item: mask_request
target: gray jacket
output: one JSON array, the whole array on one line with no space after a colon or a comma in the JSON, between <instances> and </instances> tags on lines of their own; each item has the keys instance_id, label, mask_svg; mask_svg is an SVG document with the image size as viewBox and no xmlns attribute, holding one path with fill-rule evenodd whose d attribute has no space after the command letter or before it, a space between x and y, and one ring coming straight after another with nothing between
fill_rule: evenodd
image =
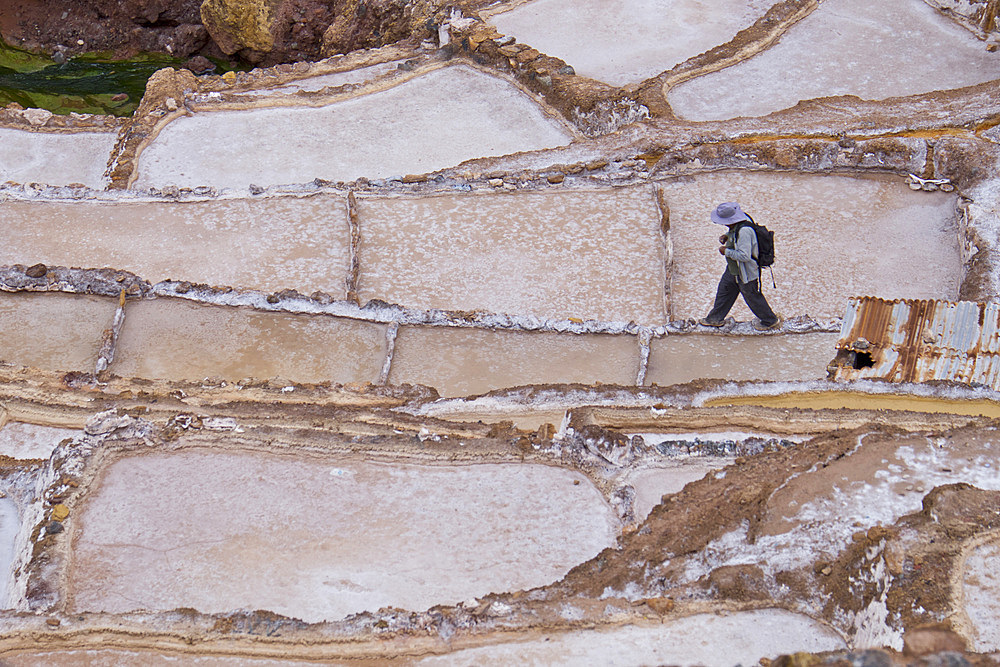
<instances>
[{"instance_id":1,"label":"gray jacket","mask_svg":"<svg viewBox=\"0 0 1000 667\"><path fill-rule=\"evenodd\" d=\"M739 228L738 240L733 241L731 231L727 234L730 238L726 245L725 255L731 272L736 276L739 282L746 283L758 280L760 276L756 258L758 254L758 246L756 234L751 226L745 225ZM733 263L737 270L733 272Z\"/></svg>"}]
</instances>

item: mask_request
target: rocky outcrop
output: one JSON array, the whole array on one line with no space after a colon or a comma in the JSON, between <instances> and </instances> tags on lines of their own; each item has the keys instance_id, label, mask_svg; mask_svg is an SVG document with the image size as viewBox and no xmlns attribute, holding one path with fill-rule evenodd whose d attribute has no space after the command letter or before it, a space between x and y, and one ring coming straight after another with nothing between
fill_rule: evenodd
<instances>
[{"instance_id":1,"label":"rocky outcrop","mask_svg":"<svg viewBox=\"0 0 1000 667\"><path fill-rule=\"evenodd\" d=\"M274 30L278 13L282 5L282 0L204 0L200 8L200 13L203 24L222 51L227 54L233 54L243 49L251 49L268 53L274 45Z\"/></svg>"}]
</instances>

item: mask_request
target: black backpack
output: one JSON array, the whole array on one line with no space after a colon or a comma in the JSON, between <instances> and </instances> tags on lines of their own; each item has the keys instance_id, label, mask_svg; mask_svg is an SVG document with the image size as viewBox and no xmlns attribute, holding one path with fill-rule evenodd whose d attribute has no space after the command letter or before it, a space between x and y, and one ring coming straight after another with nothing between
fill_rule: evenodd
<instances>
[{"instance_id":1,"label":"black backpack","mask_svg":"<svg viewBox=\"0 0 1000 667\"><path fill-rule=\"evenodd\" d=\"M740 224L749 226L753 229L757 237L758 251L757 263L760 268L772 267L774 260L774 233L762 225L758 224L748 215L749 221Z\"/></svg>"},{"instance_id":2,"label":"black backpack","mask_svg":"<svg viewBox=\"0 0 1000 667\"><path fill-rule=\"evenodd\" d=\"M758 251L757 264L760 269L767 268L771 268L774 262L774 233L766 228L766 226L758 224L747 214L749 221L740 223L740 226L745 225L751 227L754 231L757 239ZM772 267L771 271L772 283L776 289ZM739 231L737 228L737 236Z\"/></svg>"}]
</instances>

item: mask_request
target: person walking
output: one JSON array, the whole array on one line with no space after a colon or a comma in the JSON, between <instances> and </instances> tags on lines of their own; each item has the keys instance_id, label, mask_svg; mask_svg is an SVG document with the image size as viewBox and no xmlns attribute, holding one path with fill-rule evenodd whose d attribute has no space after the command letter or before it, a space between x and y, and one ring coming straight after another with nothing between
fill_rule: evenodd
<instances>
[{"instance_id":1,"label":"person walking","mask_svg":"<svg viewBox=\"0 0 1000 667\"><path fill-rule=\"evenodd\" d=\"M753 322L754 330L763 331L777 327L780 322L769 306L761 290L759 267L757 263L758 249L757 235L752 226L740 223L753 221L736 202L727 202L718 205L710 214L711 222L728 227L727 232L719 237L720 245L719 251L726 259L727 267L719 282L713 307L707 316L699 320L699 324L712 327L724 326L726 317L740 295L756 317Z\"/></svg>"}]
</instances>

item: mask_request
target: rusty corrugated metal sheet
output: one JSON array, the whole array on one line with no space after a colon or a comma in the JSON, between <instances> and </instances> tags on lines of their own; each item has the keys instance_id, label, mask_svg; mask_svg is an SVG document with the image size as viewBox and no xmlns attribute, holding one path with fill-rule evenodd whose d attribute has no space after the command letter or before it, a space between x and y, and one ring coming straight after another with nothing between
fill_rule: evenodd
<instances>
[{"instance_id":1,"label":"rusty corrugated metal sheet","mask_svg":"<svg viewBox=\"0 0 1000 667\"><path fill-rule=\"evenodd\" d=\"M843 320L837 358L832 369L834 379L880 378L893 381L925 382L931 380L947 380L987 386L1000 391L1000 303L951 302L928 300L900 300L890 301L873 297L856 297L851 299Z\"/></svg>"}]
</instances>

